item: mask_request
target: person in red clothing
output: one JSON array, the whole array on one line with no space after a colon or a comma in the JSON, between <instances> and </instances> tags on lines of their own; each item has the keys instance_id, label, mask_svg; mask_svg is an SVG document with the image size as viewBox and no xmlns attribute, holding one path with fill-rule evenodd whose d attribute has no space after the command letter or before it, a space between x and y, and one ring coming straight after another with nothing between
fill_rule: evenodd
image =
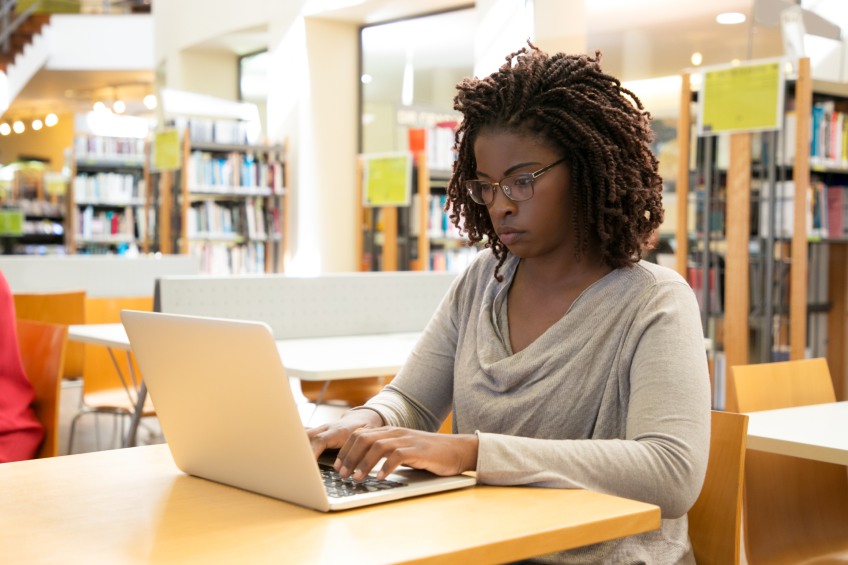
<instances>
[{"instance_id":1,"label":"person in red clothing","mask_svg":"<svg viewBox=\"0 0 848 565\"><path fill-rule=\"evenodd\" d=\"M34 396L33 389L24 371L20 355L17 333L15 309L11 290L5 277L0 270L0 463L34 458L44 436L44 432L31 407Z\"/></svg>"}]
</instances>

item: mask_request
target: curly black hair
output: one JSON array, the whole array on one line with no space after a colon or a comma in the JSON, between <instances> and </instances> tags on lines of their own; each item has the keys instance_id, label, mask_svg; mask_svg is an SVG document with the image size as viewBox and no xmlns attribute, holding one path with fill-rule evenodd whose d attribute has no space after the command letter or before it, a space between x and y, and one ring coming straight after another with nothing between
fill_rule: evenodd
<instances>
[{"instance_id":1,"label":"curly black hair","mask_svg":"<svg viewBox=\"0 0 848 565\"><path fill-rule=\"evenodd\" d=\"M466 232L471 243L484 240L499 260L495 276L507 257L508 250L498 238L485 206L474 203L463 187L466 180L475 178L476 165L473 148L477 136L483 131L504 131L539 137L561 152L570 168L574 203L572 220L577 238L577 257L584 253L591 238L600 241L602 260L611 268L626 267L637 262L648 245L650 236L663 220L661 195L662 180L657 171L658 161L649 147L654 135L650 127L650 116L636 95L622 86L619 80L601 71L599 51L594 56L557 54L550 56L531 44L508 56L498 71L483 79L467 78L458 84L453 107L463 115L455 136L457 158L447 190L451 221Z\"/></svg>"}]
</instances>

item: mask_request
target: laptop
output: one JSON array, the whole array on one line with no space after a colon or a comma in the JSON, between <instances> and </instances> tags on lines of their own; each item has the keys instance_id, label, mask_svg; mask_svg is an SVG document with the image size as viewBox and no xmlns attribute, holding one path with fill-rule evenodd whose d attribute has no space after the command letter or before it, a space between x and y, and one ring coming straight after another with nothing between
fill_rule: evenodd
<instances>
[{"instance_id":1,"label":"laptop","mask_svg":"<svg viewBox=\"0 0 848 565\"><path fill-rule=\"evenodd\" d=\"M331 465L332 461L316 462L291 389L284 365L269 326L260 322L123 310L121 318L153 403L164 435L177 467L188 474L321 511L341 510L475 485L476 479L464 475L441 477L425 471L402 467L379 483L373 475L359 484L330 477L332 468L321 468L318 464Z\"/></svg>"}]
</instances>

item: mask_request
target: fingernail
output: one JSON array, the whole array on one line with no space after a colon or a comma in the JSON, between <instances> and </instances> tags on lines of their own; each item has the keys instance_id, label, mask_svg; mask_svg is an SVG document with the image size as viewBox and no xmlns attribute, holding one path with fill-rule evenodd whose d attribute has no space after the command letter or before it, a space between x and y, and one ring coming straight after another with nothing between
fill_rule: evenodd
<instances>
[{"instance_id":1,"label":"fingernail","mask_svg":"<svg viewBox=\"0 0 848 565\"><path fill-rule=\"evenodd\" d=\"M341 476L347 476L348 472L347 468L343 466L338 470L338 471Z\"/></svg>"},{"instance_id":2,"label":"fingernail","mask_svg":"<svg viewBox=\"0 0 848 565\"><path fill-rule=\"evenodd\" d=\"M336 458L338 459L334 460L333 466L336 471L339 471L341 466L341 462L340 459Z\"/></svg>"}]
</instances>

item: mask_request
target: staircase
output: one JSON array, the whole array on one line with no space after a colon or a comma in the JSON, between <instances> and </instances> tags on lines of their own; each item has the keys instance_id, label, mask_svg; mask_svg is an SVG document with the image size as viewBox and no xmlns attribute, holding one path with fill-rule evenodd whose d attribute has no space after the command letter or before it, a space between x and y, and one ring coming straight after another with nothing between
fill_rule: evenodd
<instances>
[{"instance_id":1,"label":"staircase","mask_svg":"<svg viewBox=\"0 0 848 565\"><path fill-rule=\"evenodd\" d=\"M49 23L50 14L36 13L29 15L11 35L9 45L9 51L4 50L0 51L0 71L7 74L7 70L10 65L14 63L17 57L24 52L25 47L33 43L34 36L40 34L44 26Z\"/></svg>"},{"instance_id":2,"label":"staircase","mask_svg":"<svg viewBox=\"0 0 848 565\"><path fill-rule=\"evenodd\" d=\"M0 29L0 34L8 38L8 44L0 43L0 116L4 113L25 86L46 63L49 53L50 14L29 12L22 16L13 12L14 1L3 0L2 11L5 15L3 25L11 29L11 33L7 34L5 29Z\"/></svg>"}]
</instances>

